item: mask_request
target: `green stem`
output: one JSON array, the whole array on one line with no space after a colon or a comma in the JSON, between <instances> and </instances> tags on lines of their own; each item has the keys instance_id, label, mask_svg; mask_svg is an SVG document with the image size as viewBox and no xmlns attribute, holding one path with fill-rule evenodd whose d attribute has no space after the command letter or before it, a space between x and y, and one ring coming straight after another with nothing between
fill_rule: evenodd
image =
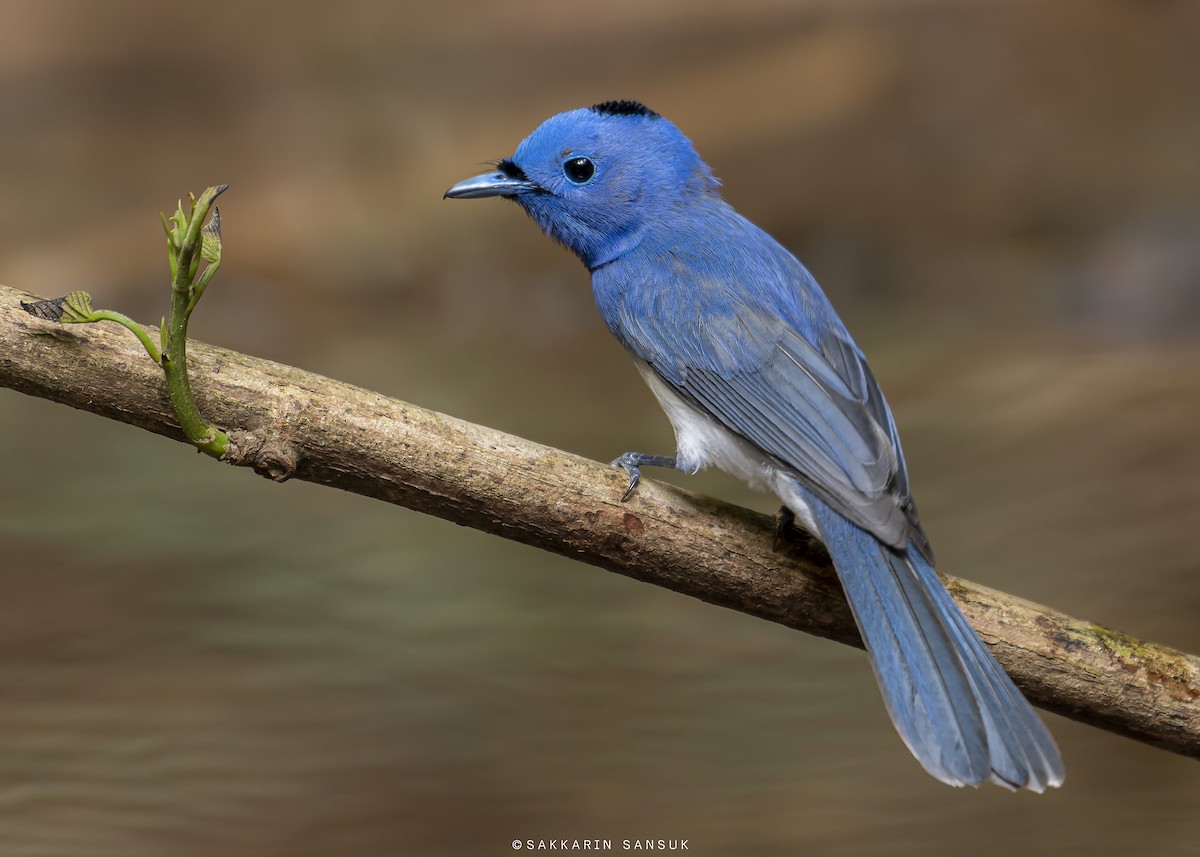
<instances>
[{"instance_id":1,"label":"green stem","mask_svg":"<svg viewBox=\"0 0 1200 857\"><path fill-rule=\"evenodd\" d=\"M187 372L186 355L186 345L188 316L186 312L188 297L186 289L173 289L170 314L167 321L167 350L162 365L173 409L188 440L208 455L219 459L227 452L229 444L228 436L205 420L196 405Z\"/></svg>"},{"instance_id":2,"label":"green stem","mask_svg":"<svg viewBox=\"0 0 1200 857\"><path fill-rule=\"evenodd\" d=\"M166 350L162 364L173 409L188 440L208 455L221 459L229 449L229 436L204 420L196 405L187 372L186 351L188 319L195 305L194 292L191 281L194 275L193 264L201 244L200 231L210 206L222 188L209 188L192 206L190 219L177 247L177 264L173 266L171 306L166 325Z\"/></svg>"},{"instance_id":3,"label":"green stem","mask_svg":"<svg viewBox=\"0 0 1200 857\"><path fill-rule=\"evenodd\" d=\"M191 294L187 305L186 312L189 317L203 294L209 282L215 274L220 265L220 260L209 264L201 274L195 285L191 288Z\"/></svg>"},{"instance_id":4,"label":"green stem","mask_svg":"<svg viewBox=\"0 0 1200 857\"><path fill-rule=\"evenodd\" d=\"M128 317L118 312L109 310L98 310L91 314L93 321L106 320L115 322L125 327L135 335L143 345L150 356L155 362L161 364L162 359L160 350L141 326Z\"/></svg>"}]
</instances>

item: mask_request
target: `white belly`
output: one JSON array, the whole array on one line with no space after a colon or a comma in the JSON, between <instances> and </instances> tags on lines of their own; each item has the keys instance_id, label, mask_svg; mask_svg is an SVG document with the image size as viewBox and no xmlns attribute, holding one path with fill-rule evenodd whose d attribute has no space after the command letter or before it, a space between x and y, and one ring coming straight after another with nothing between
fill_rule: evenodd
<instances>
[{"instance_id":1,"label":"white belly","mask_svg":"<svg viewBox=\"0 0 1200 857\"><path fill-rule=\"evenodd\" d=\"M795 476L779 466L758 448L731 432L710 416L683 399L658 377L647 363L636 359L637 368L667 415L676 436L678 469L692 474L712 465L745 481L753 488L773 492L812 533L819 534L809 507L797 491Z\"/></svg>"}]
</instances>

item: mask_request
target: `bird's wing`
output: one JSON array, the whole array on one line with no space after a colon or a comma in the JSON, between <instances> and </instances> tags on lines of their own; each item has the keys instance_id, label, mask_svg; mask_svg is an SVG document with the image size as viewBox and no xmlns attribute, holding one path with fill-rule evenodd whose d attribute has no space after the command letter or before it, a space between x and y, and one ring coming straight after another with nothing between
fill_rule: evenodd
<instances>
[{"instance_id":1,"label":"bird's wing","mask_svg":"<svg viewBox=\"0 0 1200 857\"><path fill-rule=\"evenodd\" d=\"M698 310L699 300L681 312L636 312L622 320L622 338L676 392L794 472L806 486L843 515L890 545L903 549L911 538L924 555L931 554L917 517L895 425L886 402L859 349L829 310L833 324L825 324L815 345L776 311L740 301L726 302L715 311Z\"/></svg>"}]
</instances>

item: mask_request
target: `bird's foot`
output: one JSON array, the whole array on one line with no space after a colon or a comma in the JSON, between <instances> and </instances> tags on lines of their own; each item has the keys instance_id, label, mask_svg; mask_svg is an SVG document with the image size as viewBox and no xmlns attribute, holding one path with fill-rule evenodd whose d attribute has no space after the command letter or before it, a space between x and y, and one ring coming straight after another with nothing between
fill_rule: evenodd
<instances>
[{"instance_id":1,"label":"bird's foot","mask_svg":"<svg viewBox=\"0 0 1200 857\"><path fill-rule=\"evenodd\" d=\"M673 457L632 452L627 452L610 463L610 467L622 467L629 476L629 484L621 498L621 502L625 502L632 494L641 479L640 467L647 466L667 467L673 469L677 467L677 459Z\"/></svg>"},{"instance_id":2,"label":"bird's foot","mask_svg":"<svg viewBox=\"0 0 1200 857\"><path fill-rule=\"evenodd\" d=\"M781 506L775 515L775 524L772 542L772 552L778 553L785 542L797 542L801 536L795 525L795 514L785 506Z\"/></svg>"},{"instance_id":3,"label":"bird's foot","mask_svg":"<svg viewBox=\"0 0 1200 857\"><path fill-rule=\"evenodd\" d=\"M798 523L796 515L788 507L781 507L775 515L775 525L772 541L772 552L793 559L812 558L815 550L819 555L821 542L820 537L810 527L810 522Z\"/></svg>"}]
</instances>

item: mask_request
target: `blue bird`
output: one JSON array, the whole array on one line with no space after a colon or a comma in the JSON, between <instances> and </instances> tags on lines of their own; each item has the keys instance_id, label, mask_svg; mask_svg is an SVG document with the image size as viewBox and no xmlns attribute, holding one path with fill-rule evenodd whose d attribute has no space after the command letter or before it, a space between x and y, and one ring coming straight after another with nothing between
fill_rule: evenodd
<instances>
[{"instance_id":1,"label":"blue bird","mask_svg":"<svg viewBox=\"0 0 1200 857\"><path fill-rule=\"evenodd\" d=\"M552 116L494 170L458 183L445 192L448 198L502 197L514 200L553 238L577 254L591 274L595 301L606 324L633 359L673 425L678 449L675 457L628 452L612 463L629 473L628 497L638 482L641 466L662 466L693 473L711 464L772 493L827 546L865 643L887 709L905 744L930 774L951 786L995 784L1039 792L1064 782L1064 764L1048 730L969 624L934 572L932 551L918 517L894 419L862 353L812 276L791 253L722 200L714 174L675 125L636 101L613 101Z\"/></svg>"}]
</instances>

